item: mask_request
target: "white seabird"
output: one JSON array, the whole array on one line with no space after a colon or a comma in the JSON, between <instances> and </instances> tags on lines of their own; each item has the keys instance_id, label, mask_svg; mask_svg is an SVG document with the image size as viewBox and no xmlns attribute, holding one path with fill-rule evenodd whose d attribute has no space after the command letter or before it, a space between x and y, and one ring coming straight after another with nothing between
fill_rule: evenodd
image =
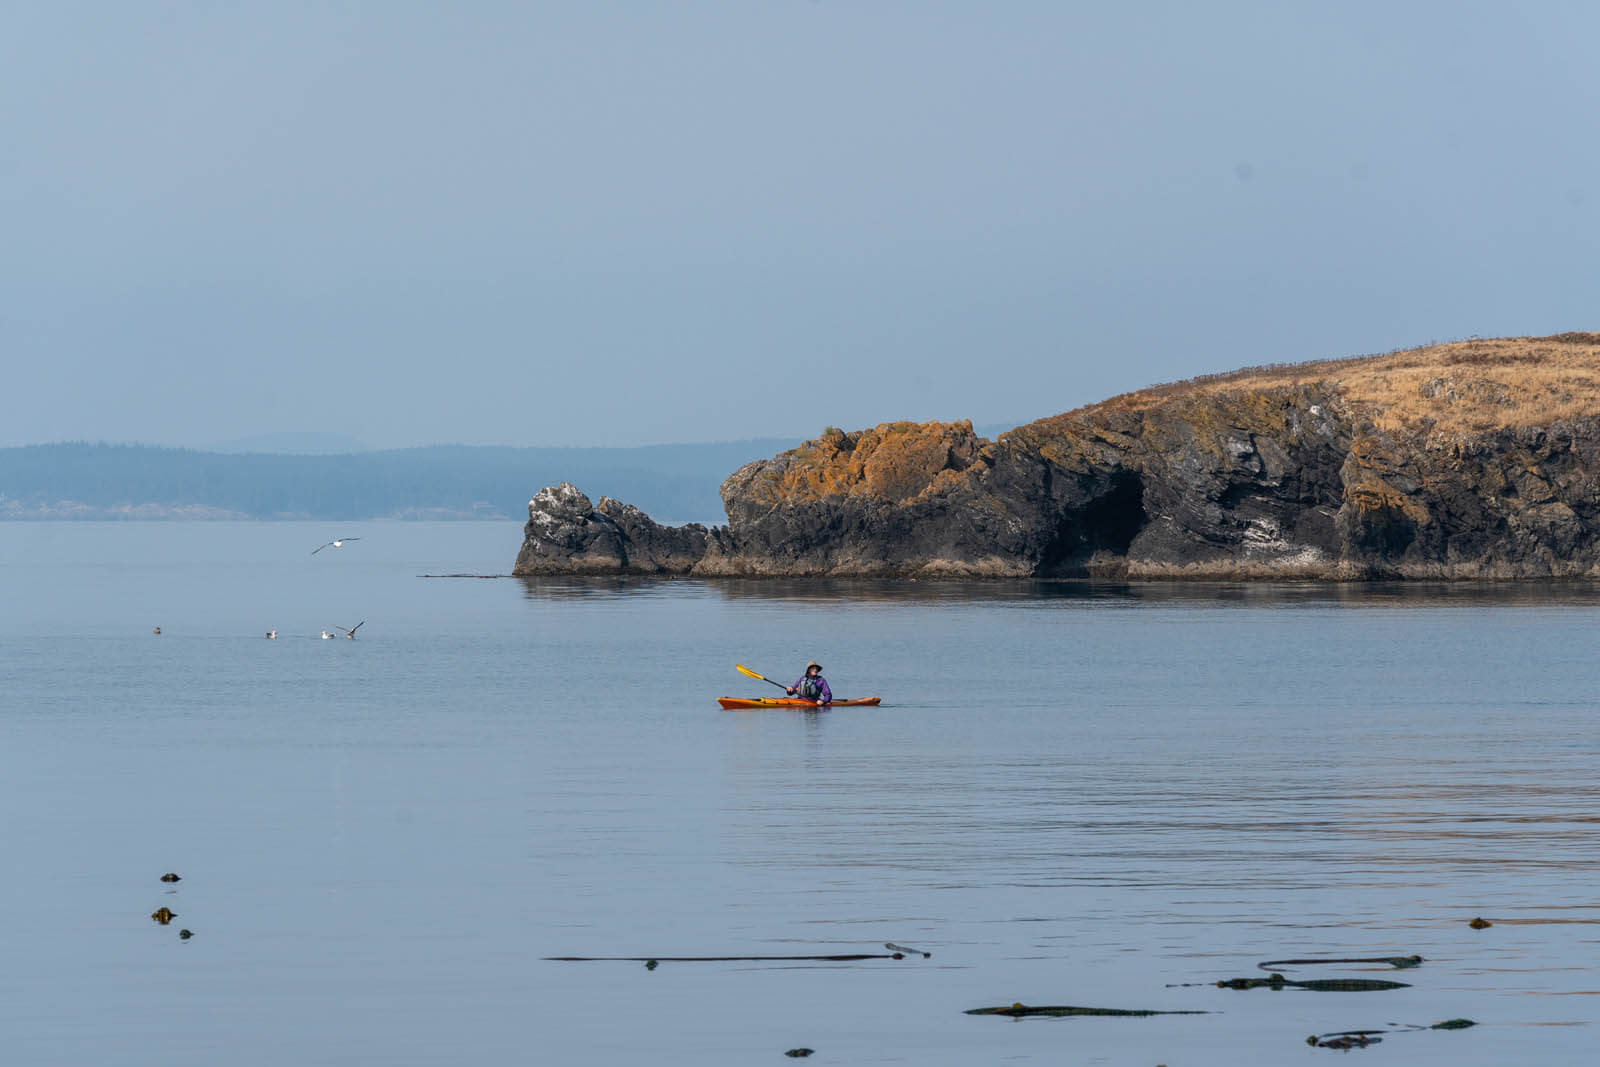
<instances>
[{"instance_id":1,"label":"white seabird","mask_svg":"<svg viewBox=\"0 0 1600 1067\"><path fill-rule=\"evenodd\" d=\"M361 539L358 537L345 537L333 540L320 546L311 553L313 555L328 547L341 548L345 542L351 542Z\"/></svg>"},{"instance_id":2,"label":"white seabird","mask_svg":"<svg viewBox=\"0 0 1600 1067\"><path fill-rule=\"evenodd\" d=\"M334 635L331 634L325 629L321 631L320 638L323 640L331 639Z\"/></svg>"},{"instance_id":3,"label":"white seabird","mask_svg":"<svg viewBox=\"0 0 1600 1067\"><path fill-rule=\"evenodd\" d=\"M265 636L269 639L275 639L277 636L277 632L275 629L267 632Z\"/></svg>"}]
</instances>

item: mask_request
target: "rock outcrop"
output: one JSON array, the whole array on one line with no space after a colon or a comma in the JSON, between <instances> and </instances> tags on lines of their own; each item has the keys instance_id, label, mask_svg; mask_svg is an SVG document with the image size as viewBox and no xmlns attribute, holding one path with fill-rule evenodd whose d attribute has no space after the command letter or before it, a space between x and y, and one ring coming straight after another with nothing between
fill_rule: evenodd
<instances>
[{"instance_id":1,"label":"rock outcrop","mask_svg":"<svg viewBox=\"0 0 1600 1067\"><path fill-rule=\"evenodd\" d=\"M1600 334L1569 334L1552 338L1464 342L1363 359L1258 369L1134 393L1018 428L988 442L967 423L891 423L850 433L833 429L789 452L741 467L721 486L728 526L662 528L634 508L604 498L596 508L570 484L541 491L534 499L516 574L630 573L765 576L959 577L1120 577L1493 578L1600 576Z\"/></svg>"},{"instance_id":2,"label":"rock outcrop","mask_svg":"<svg viewBox=\"0 0 1600 1067\"><path fill-rule=\"evenodd\" d=\"M681 574L689 572L706 554L710 532L701 524L670 528L659 524L634 507L603 496L597 506L571 483L541 489L529 503L529 519L522 548L513 567L516 575L563 574Z\"/></svg>"}]
</instances>

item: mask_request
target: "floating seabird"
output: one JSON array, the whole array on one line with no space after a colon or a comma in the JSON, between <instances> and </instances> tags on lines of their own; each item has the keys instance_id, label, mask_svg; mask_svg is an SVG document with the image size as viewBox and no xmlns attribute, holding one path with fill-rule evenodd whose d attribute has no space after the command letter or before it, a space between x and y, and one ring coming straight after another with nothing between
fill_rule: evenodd
<instances>
[{"instance_id":1,"label":"floating seabird","mask_svg":"<svg viewBox=\"0 0 1600 1067\"><path fill-rule=\"evenodd\" d=\"M341 548L345 542L359 540L359 537L345 537L333 540L320 546L311 553L313 555L328 547Z\"/></svg>"},{"instance_id":2,"label":"floating seabird","mask_svg":"<svg viewBox=\"0 0 1600 1067\"><path fill-rule=\"evenodd\" d=\"M344 632L346 637L354 640L356 631L363 625L365 620L361 620L356 627L347 629L343 627L336 626L336 628Z\"/></svg>"},{"instance_id":3,"label":"floating seabird","mask_svg":"<svg viewBox=\"0 0 1600 1067\"><path fill-rule=\"evenodd\" d=\"M153 634L158 635L162 632L159 625L153 628Z\"/></svg>"},{"instance_id":4,"label":"floating seabird","mask_svg":"<svg viewBox=\"0 0 1600 1067\"><path fill-rule=\"evenodd\" d=\"M334 635L329 633L327 630L322 630L320 636L322 640L332 639Z\"/></svg>"},{"instance_id":5,"label":"floating seabird","mask_svg":"<svg viewBox=\"0 0 1600 1067\"><path fill-rule=\"evenodd\" d=\"M277 632L275 629L267 632L265 636L269 639L275 639L277 636Z\"/></svg>"}]
</instances>

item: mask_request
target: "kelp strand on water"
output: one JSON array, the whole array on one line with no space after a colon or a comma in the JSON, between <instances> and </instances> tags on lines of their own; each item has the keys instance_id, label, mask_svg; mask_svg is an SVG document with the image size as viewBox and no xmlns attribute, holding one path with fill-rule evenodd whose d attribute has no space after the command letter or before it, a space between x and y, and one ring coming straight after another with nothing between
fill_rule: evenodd
<instances>
[{"instance_id":1,"label":"kelp strand on water","mask_svg":"<svg viewBox=\"0 0 1600 1067\"><path fill-rule=\"evenodd\" d=\"M1409 987L1409 983L1370 979L1325 979L1296 981L1285 978L1282 974L1275 973L1265 978L1238 978L1216 981L1216 987L1240 990L1267 988L1278 990L1291 987L1314 991L1335 992L1365 992L1389 990Z\"/></svg>"},{"instance_id":2,"label":"kelp strand on water","mask_svg":"<svg viewBox=\"0 0 1600 1067\"><path fill-rule=\"evenodd\" d=\"M1160 1015L1182 1015L1205 1014L1210 1012L1191 1010L1157 1010L1100 1008L1066 1005L1032 1006L1014 1003L1008 1006L987 1007L966 1010L964 1014L981 1015L1000 1015L1013 1017L1036 1016L1062 1017L1071 1016L1107 1016L1140 1017Z\"/></svg>"},{"instance_id":3,"label":"kelp strand on water","mask_svg":"<svg viewBox=\"0 0 1600 1067\"><path fill-rule=\"evenodd\" d=\"M545 961L568 962L643 962L647 963L686 962L791 962L798 961L851 962L878 959L904 959L906 954L897 953L810 955L697 956L676 957L666 956L608 956L602 957L570 956L542 957Z\"/></svg>"},{"instance_id":4,"label":"kelp strand on water","mask_svg":"<svg viewBox=\"0 0 1600 1067\"><path fill-rule=\"evenodd\" d=\"M1419 955L1402 956L1351 958L1324 958L1263 961L1256 965L1262 969L1270 969L1278 967L1343 964L1385 963L1396 969L1406 969L1420 966L1425 960Z\"/></svg>"}]
</instances>

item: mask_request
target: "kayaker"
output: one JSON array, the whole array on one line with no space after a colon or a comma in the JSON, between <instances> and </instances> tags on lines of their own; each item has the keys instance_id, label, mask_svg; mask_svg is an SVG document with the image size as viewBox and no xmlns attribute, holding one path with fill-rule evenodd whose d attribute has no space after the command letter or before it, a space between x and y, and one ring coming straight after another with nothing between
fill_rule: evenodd
<instances>
[{"instance_id":1,"label":"kayaker","mask_svg":"<svg viewBox=\"0 0 1600 1067\"><path fill-rule=\"evenodd\" d=\"M807 663L804 674L791 686L786 690L790 696L796 696L822 704L832 702L831 689L822 674L822 667L814 661Z\"/></svg>"}]
</instances>

